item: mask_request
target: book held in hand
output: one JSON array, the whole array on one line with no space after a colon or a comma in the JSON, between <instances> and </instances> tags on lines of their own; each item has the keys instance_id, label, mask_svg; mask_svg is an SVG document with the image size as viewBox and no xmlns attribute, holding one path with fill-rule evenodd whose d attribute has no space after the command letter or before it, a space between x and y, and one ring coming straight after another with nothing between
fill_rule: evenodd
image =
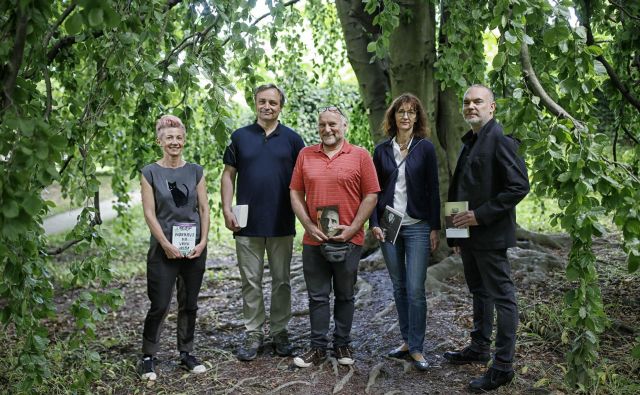
<instances>
[{"instance_id":1,"label":"book held in hand","mask_svg":"<svg viewBox=\"0 0 640 395\"><path fill-rule=\"evenodd\" d=\"M446 236L448 238L469 238L470 236L469 227L458 228L453 225L453 217L457 214L468 210L468 201L461 201L457 202L445 202L445 214Z\"/></svg>"},{"instance_id":2,"label":"book held in hand","mask_svg":"<svg viewBox=\"0 0 640 395\"><path fill-rule=\"evenodd\" d=\"M336 228L339 224L339 210L337 205L331 205L329 206L317 207L316 218L318 226L323 233L329 237L333 237L338 235L341 230Z\"/></svg>"},{"instance_id":3,"label":"book held in hand","mask_svg":"<svg viewBox=\"0 0 640 395\"><path fill-rule=\"evenodd\" d=\"M194 249L196 240L196 223L178 223L173 226L172 231L172 243L175 247L179 249L183 256L186 256Z\"/></svg>"},{"instance_id":4,"label":"book held in hand","mask_svg":"<svg viewBox=\"0 0 640 395\"><path fill-rule=\"evenodd\" d=\"M387 205L383 213L383 216L380 221L380 226L384 234L385 240L394 245L399 233L404 215L404 214L394 208Z\"/></svg>"},{"instance_id":5,"label":"book held in hand","mask_svg":"<svg viewBox=\"0 0 640 395\"><path fill-rule=\"evenodd\" d=\"M247 223L249 206L247 205L235 205L233 206L232 207L232 211L234 215L236 218L238 225L242 228L246 227Z\"/></svg>"}]
</instances>

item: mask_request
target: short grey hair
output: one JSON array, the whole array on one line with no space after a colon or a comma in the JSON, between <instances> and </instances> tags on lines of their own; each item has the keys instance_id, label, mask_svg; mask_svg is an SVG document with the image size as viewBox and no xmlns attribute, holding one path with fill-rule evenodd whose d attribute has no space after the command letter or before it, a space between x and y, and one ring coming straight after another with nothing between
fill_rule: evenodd
<instances>
[{"instance_id":1,"label":"short grey hair","mask_svg":"<svg viewBox=\"0 0 640 395\"><path fill-rule=\"evenodd\" d=\"M495 96L492 90L488 87L482 84L472 84L467 90L467 91L472 88L480 88L484 89L489 92L490 96L491 102L495 102Z\"/></svg>"}]
</instances>

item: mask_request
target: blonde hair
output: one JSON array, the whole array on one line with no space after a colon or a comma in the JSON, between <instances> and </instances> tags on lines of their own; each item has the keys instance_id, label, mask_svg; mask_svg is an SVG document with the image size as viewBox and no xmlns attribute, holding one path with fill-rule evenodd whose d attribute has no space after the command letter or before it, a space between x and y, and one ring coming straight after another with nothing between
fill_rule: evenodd
<instances>
[{"instance_id":1,"label":"blonde hair","mask_svg":"<svg viewBox=\"0 0 640 395\"><path fill-rule=\"evenodd\" d=\"M179 117L172 115L168 114L162 116L157 120L155 128L156 128L156 137L159 138L161 137L161 131L166 128L177 128L181 130L186 134L186 128Z\"/></svg>"}]
</instances>

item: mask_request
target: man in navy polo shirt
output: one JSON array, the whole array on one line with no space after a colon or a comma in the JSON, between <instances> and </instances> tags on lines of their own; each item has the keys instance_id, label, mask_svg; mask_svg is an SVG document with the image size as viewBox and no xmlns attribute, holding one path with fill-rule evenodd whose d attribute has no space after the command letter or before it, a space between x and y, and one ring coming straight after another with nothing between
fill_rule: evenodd
<instances>
[{"instance_id":1,"label":"man in navy polo shirt","mask_svg":"<svg viewBox=\"0 0 640 395\"><path fill-rule=\"evenodd\" d=\"M283 356L291 355L291 346L288 339L287 326L291 316L290 268L295 230L295 217L292 210L289 195L289 184L299 151L304 147L304 142L298 134L278 121L278 117L285 102L284 92L273 83L257 87L254 94L257 117L256 122L235 131L231 136L231 141L225 151L223 161L225 165L221 180L221 196L226 227L234 232L237 256L242 282L243 310L245 326L245 339L243 345L238 349L237 358L242 361L254 360L263 343L265 315L262 281L264 268L264 254L266 249L272 281L270 320L270 331L276 354ZM248 205L248 217L246 226L241 228L231 209L235 185L237 205Z\"/></svg>"}]
</instances>

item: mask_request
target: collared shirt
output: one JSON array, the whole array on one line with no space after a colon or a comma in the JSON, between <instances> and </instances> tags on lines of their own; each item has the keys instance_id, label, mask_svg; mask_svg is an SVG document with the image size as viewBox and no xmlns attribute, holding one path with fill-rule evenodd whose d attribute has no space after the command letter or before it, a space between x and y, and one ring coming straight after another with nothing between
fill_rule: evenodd
<instances>
[{"instance_id":1,"label":"collared shirt","mask_svg":"<svg viewBox=\"0 0 640 395\"><path fill-rule=\"evenodd\" d=\"M314 223L317 223L316 215L318 207L333 206L338 206L339 223L343 225L350 225L354 219L362 201L367 194L378 193L380 189L372 159L367 151L360 147L351 145L345 140L340 151L330 158L322 151L322 144L306 147L300 153L292 177L290 186L291 190L305 192L305 199L308 213ZM359 245L364 244L364 233L362 227L349 242ZM303 243L309 245L317 245L322 244L312 239L305 231Z\"/></svg>"},{"instance_id":2,"label":"collared shirt","mask_svg":"<svg viewBox=\"0 0 640 395\"><path fill-rule=\"evenodd\" d=\"M277 237L295 234L295 217L292 211L288 187L299 151L305 146L302 138L291 129L279 123L275 130L267 136L264 130L257 122L237 130L232 134L230 143L224 152L223 164L234 167L237 171L236 188L236 204L245 204L249 205L247 225L234 235L256 237Z\"/></svg>"},{"instance_id":3,"label":"collared shirt","mask_svg":"<svg viewBox=\"0 0 640 395\"><path fill-rule=\"evenodd\" d=\"M407 186L405 170L405 161L404 163L400 147L395 138L392 139L394 157L396 165L400 165L398 168L398 174L395 186L393 203L393 207L399 211L405 214L402 220L402 225L411 225L420 222L420 220L411 217L406 213L407 205ZM407 146L409 147L414 138L412 137Z\"/></svg>"}]
</instances>

